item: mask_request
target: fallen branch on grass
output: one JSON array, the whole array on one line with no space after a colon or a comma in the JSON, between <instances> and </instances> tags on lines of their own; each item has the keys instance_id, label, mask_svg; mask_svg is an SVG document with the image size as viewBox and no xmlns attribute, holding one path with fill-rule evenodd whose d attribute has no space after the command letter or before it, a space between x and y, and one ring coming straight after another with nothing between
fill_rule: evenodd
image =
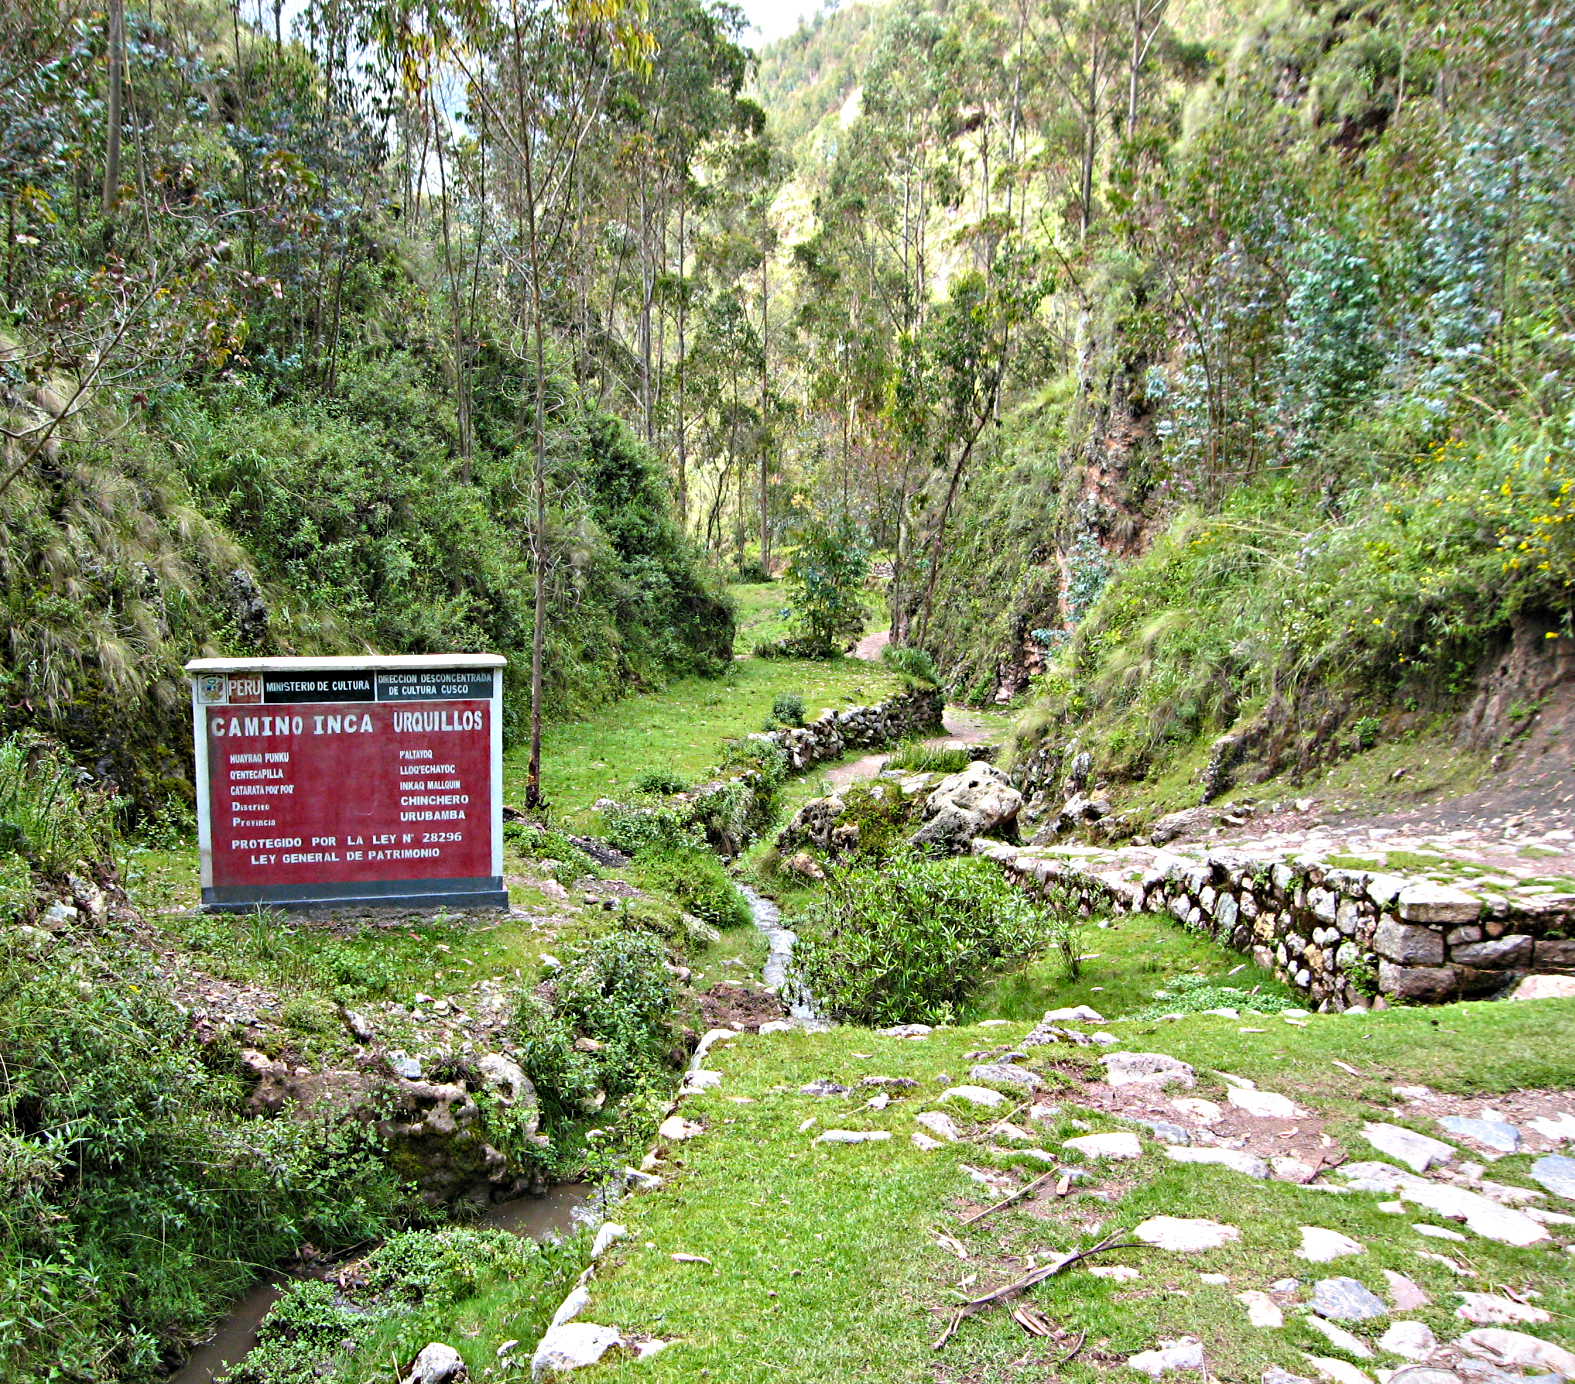
<instances>
[{"instance_id":1,"label":"fallen branch on grass","mask_svg":"<svg viewBox=\"0 0 1575 1384\"><path fill-rule=\"evenodd\" d=\"M1056 1170L1051 1170L1014 1192L988 1207L960 1222L960 1226L968 1226L982 1219L1000 1209L1024 1198L1056 1174Z\"/></svg>"},{"instance_id":2,"label":"fallen branch on grass","mask_svg":"<svg viewBox=\"0 0 1575 1384\"><path fill-rule=\"evenodd\" d=\"M1325 1155L1311 1173L1301 1179L1301 1185L1307 1185L1311 1183L1325 1171L1331 1171L1347 1161L1348 1155L1342 1152L1332 1160Z\"/></svg>"},{"instance_id":3,"label":"fallen branch on grass","mask_svg":"<svg viewBox=\"0 0 1575 1384\"><path fill-rule=\"evenodd\" d=\"M933 1344L931 1349L940 1350L955 1332L963 1320L994 1304L1005 1300L1059 1273L1077 1262L1101 1253L1124 1248L1147 1248L1139 1242L1116 1242L1113 1236L1107 1236L1104 1240L1086 1250L1068 1252L1050 1263L1033 1270L1019 1279L980 1297L969 1301L958 1308L948 1326Z\"/></svg>"}]
</instances>

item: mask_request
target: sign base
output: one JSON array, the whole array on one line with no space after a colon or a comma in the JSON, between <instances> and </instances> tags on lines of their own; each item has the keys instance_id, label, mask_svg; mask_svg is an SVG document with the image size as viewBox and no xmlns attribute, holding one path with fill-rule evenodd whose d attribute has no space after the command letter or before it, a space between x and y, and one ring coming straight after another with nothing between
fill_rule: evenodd
<instances>
[{"instance_id":1,"label":"sign base","mask_svg":"<svg viewBox=\"0 0 1575 1384\"><path fill-rule=\"evenodd\" d=\"M312 911L342 909L403 909L424 910L437 908L507 910L510 906L508 892L500 877L434 881L432 890L421 889L422 881L403 880L382 882L324 883L253 887L203 887L201 911L209 913L252 912L260 908L285 911Z\"/></svg>"}]
</instances>

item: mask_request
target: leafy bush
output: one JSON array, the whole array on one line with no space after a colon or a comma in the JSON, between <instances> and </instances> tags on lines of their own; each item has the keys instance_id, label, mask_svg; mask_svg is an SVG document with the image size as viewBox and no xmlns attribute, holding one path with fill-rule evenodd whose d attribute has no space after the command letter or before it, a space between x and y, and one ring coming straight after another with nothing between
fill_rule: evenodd
<instances>
[{"instance_id":1,"label":"leafy bush","mask_svg":"<svg viewBox=\"0 0 1575 1384\"><path fill-rule=\"evenodd\" d=\"M604 838L617 849L633 856L669 850L695 842L700 834L693 824L691 812L684 806L658 806L616 804L602 809Z\"/></svg>"},{"instance_id":2,"label":"leafy bush","mask_svg":"<svg viewBox=\"0 0 1575 1384\"><path fill-rule=\"evenodd\" d=\"M657 769L645 772L634 780L633 787L638 792L659 795L671 795L687 791L689 785L683 778L668 770Z\"/></svg>"},{"instance_id":3,"label":"leafy bush","mask_svg":"<svg viewBox=\"0 0 1575 1384\"><path fill-rule=\"evenodd\" d=\"M1297 1005L1298 1001L1278 986L1260 986L1251 991L1218 983L1200 975L1184 975L1167 982L1165 988L1153 992L1154 1002L1127 1016L1134 1019L1154 1019L1170 1013L1201 1013L1220 1008L1229 1008L1241 1011L1274 1014Z\"/></svg>"},{"instance_id":4,"label":"leafy bush","mask_svg":"<svg viewBox=\"0 0 1575 1384\"><path fill-rule=\"evenodd\" d=\"M551 1126L580 1118L591 1110L598 1090L611 1101L636 1090L659 1088L670 1070L674 992L665 945L648 931L621 930L596 939L567 963L549 986L517 995L511 1026L522 1065L537 1088L550 1135ZM573 1041L582 1035L603 1045L590 1053L576 1049Z\"/></svg>"},{"instance_id":5,"label":"leafy bush","mask_svg":"<svg viewBox=\"0 0 1575 1384\"><path fill-rule=\"evenodd\" d=\"M374 1323L368 1314L342 1301L332 1282L310 1280L290 1284L259 1325L256 1345L226 1378L233 1384L316 1384L326 1372L326 1363L351 1352L369 1335Z\"/></svg>"},{"instance_id":6,"label":"leafy bush","mask_svg":"<svg viewBox=\"0 0 1575 1384\"><path fill-rule=\"evenodd\" d=\"M704 846L689 844L671 847L641 860L649 885L671 894L684 910L717 927L735 926L751 921L748 905L725 871L715 854Z\"/></svg>"},{"instance_id":7,"label":"leafy bush","mask_svg":"<svg viewBox=\"0 0 1575 1384\"><path fill-rule=\"evenodd\" d=\"M925 650L906 645L888 644L881 649L882 661L912 681L928 686L939 686L940 678L933 659Z\"/></svg>"},{"instance_id":8,"label":"leafy bush","mask_svg":"<svg viewBox=\"0 0 1575 1384\"><path fill-rule=\"evenodd\" d=\"M437 1231L413 1230L392 1235L361 1263L361 1291L391 1303L419 1303L429 1306L448 1306L468 1299L490 1278L519 1276L542 1256L540 1245L501 1229L453 1227Z\"/></svg>"},{"instance_id":9,"label":"leafy bush","mask_svg":"<svg viewBox=\"0 0 1575 1384\"><path fill-rule=\"evenodd\" d=\"M1075 924L1071 916L1041 908L1008 883L996 865L973 857L932 861L901 852L879 869L864 868L835 873L795 925L799 934L790 981L797 994L835 1020L871 1025L947 1021L988 976L1038 954Z\"/></svg>"},{"instance_id":10,"label":"leafy bush","mask_svg":"<svg viewBox=\"0 0 1575 1384\"><path fill-rule=\"evenodd\" d=\"M802 697L792 694L780 694L774 699L772 707L772 716L784 725L797 728L805 725L806 711Z\"/></svg>"},{"instance_id":11,"label":"leafy bush","mask_svg":"<svg viewBox=\"0 0 1575 1384\"><path fill-rule=\"evenodd\" d=\"M17 732L0 743L0 850L19 855L41 874L61 876L80 860L98 861L110 859L118 837L115 821L116 800L92 783L55 742L34 732Z\"/></svg>"},{"instance_id":12,"label":"leafy bush","mask_svg":"<svg viewBox=\"0 0 1575 1384\"><path fill-rule=\"evenodd\" d=\"M797 546L787 576L791 607L799 635L812 648L832 648L848 636L862 633L866 612L864 585L869 569L870 549L866 534L845 515L833 523L814 519L797 534Z\"/></svg>"}]
</instances>

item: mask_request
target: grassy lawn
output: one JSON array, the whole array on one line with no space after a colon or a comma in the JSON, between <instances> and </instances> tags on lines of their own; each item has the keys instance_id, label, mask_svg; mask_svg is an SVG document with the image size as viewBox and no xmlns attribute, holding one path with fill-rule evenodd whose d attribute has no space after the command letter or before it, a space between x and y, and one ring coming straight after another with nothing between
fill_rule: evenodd
<instances>
[{"instance_id":1,"label":"grassy lawn","mask_svg":"<svg viewBox=\"0 0 1575 1384\"><path fill-rule=\"evenodd\" d=\"M1303 1353L1336 1354L1292 1313L1281 1330L1253 1330L1233 1294L1280 1279L1353 1276L1384 1295L1383 1268L1405 1272L1431 1295L1433 1306L1405 1315L1427 1322L1443 1341L1467 1328L1452 1316L1456 1290L1490 1291L1497 1283L1539 1292L1555 1323L1528 1329L1569 1344L1575 1291L1566 1256L1547 1246L1518 1249L1479 1239L1442 1248L1469 1261L1479 1276L1467 1281L1415 1252L1441 1247L1410 1230L1409 1221L1437 1219L1412 1207L1403 1219L1380 1212L1372 1195L1341 1196L1170 1161L1146 1138L1141 1162L1088 1167L1094 1179L1069 1196L1007 1209L965 1229L960 1214L984 1205L961 1166L991 1163L987 1147L965 1142L922 1154L909 1144L914 1115L952 1081L966 1079L971 1053L1012 1041L1019 1027L940 1030L923 1042L884 1039L861 1029L738 1038L707 1061L725 1074L721 1088L685 1102L684 1113L706 1127L694 1141L669 1147L668 1185L619 1209L631 1239L594 1288L590 1319L683 1341L642 1368L651 1381L1012 1380L1015 1361L1043 1372L1086 1330L1084 1351L1060 1372L1068 1381L1092 1380L1130 1354L1187 1331L1203 1339L1212 1376L1252 1381L1271 1363L1311 1375ZM1383 1118L1391 1081L1486 1093L1566 1083L1575 1002L1454 1005L1442 1021L1425 1009L1315 1018L1303 1030L1269 1018L1264 1035L1239 1033L1236 1021L1202 1015L1160 1025L1116 1023L1126 1047L1170 1052L1198 1067L1198 1095L1223 1099L1217 1066L1312 1105L1355 1158L1375 1156L1353 1133L1361 1118ZM1029 1264L1159 1214L1212 1218L1242 1228L1240 1242L1199 1256L1126 1249L1092 1262L1131 1265L1142 1277L1126 1283L1093 1276L1084 1264L1032 1290L1027 1300L1068 1333L1066 1344L1030 1338L1000 1309L968 1320L940 1353L930 1349L953 1303L1019 1277ZM1061 1116L1034 1134L1050 1150L1075 1133L1123 1127L1076 1103L1082 1050L1038 1048L1032 1062L1060 1089ZM820 1077L852 1086L865 1074L913 1077L919 1088L878 1113L863 1108L868 1091L828 1099L801 1095L798 1087ZM1298 1259L1299 1225L1329 1226L1363 1243L1366 1254L1319 1267ZM813 1145L817 1131L832 1127L890 1130L891 1141L857 1146ZM1526 1184L1522 1157L1495 1163L1493 1178ZM936 1242L941 1231L957 1237L970 1253L965 1263ZM707 1256L711 1264L674 1262L673 1252ZM1336 1057L1363 1073L1354 1077L1333 1064Z\"/></svg>"},{"instance_id":2,"label":"grassy lawn","mask_svg":"<svg viewBox=\"0 0 1575 1384\"><path fill-rule=\"evenodd\" d=\"M552 805L554 822L575 830L594 829L591 806L598 798L627 792L635 778L650 770L664 770L692 782L717 763L724 740L762 730L776 697L787 694L800 696L811 719L824 709L878 702L901 688L902 680L875 663L851 659L826 661L738 659L720 680L685 679L664 689L603 708L583 720L551 724L543 729L543 788ZM523 803L528 750L519 745L505 755L504 790L506 803Z\"/></svg>"}]
</instances>

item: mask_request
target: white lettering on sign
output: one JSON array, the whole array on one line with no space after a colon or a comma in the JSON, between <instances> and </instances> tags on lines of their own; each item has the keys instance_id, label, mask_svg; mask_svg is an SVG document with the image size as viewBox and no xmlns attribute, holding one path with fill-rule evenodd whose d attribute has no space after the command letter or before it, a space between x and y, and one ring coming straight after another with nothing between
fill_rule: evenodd
<instances>
[{"instance_id":1,"label":"white lettering on sign","mask_svg":"<svg viewBox=\"0 0 1575 1384\"><path fill-rule=\"evenodd\" d=\"M370 733L374 729L370 715L317 715L313 716L314 726L313 735L351 733Z\"/></svg>"},{"instance_id":2,"label":"white lettering on sign","mask_svg":"<svg viewBox=\"0 0 1575 1384\"><path fill-rule=\"evenodd\" d=\"M278 715L255 717L215 717L211 723L212 734L216 736L247 737L300 734L303 729L303 718L299 716Z\"/></svg>"},{"instance_id":3,"label":"white lettering on sign","mask_svg":"<svg viewBox=\"0 0 1575 1384\"><path fill-rule=\"evenodd\" d=\"M452 764L421 763L413 765L403 765L399 767L399 773L402 778L408 776L418 776L430 774L453 774L457 772L456 766Z\"/></svg>"},{"instance_id":4,"label":"white lettering on sign","mask_svg":"<svg viewBox=\"0 0 1575 1384\"><path fill-rule=\"evenodd\" d=\"M299 836L275 839L245 839L231 838L231 850L260 850L287 849L301 846L302 840Z\"/></svg>"},{"instance_id":5,"label":"white lettering on sign","mask_svg":"<svg viewBox=\"0 0 1575 1384\"><path fill-rule=\"evenodd\" d=\"M433 751L429 749L405 749L399 751L399 759L404 760L429 760L433 758Z\"/></svg>"},{"instance_id":6,"label":"white lettering on sign","mask_svg":"<svg viewBox=\"0 0 1575 1384\"><path fill-rule=\"evenodd\" d=\"M400 821L407 821L466 820L466 812L462 809L457 810L444 810L402 811L399 815Z\"/></svg>"},{"instance_id":7,"label":"white lettering on sign","mask_svg":"<svg viewBox=\"0 0 1575 1384\"><path fill-rule=\"evenodd\" d=\"M452 711L442 710L438 711L394 711L393 716L393 728L395 732L420 732L474 730L484 729L484 716L481 710Z\"/></svg>"}]
</instances>

